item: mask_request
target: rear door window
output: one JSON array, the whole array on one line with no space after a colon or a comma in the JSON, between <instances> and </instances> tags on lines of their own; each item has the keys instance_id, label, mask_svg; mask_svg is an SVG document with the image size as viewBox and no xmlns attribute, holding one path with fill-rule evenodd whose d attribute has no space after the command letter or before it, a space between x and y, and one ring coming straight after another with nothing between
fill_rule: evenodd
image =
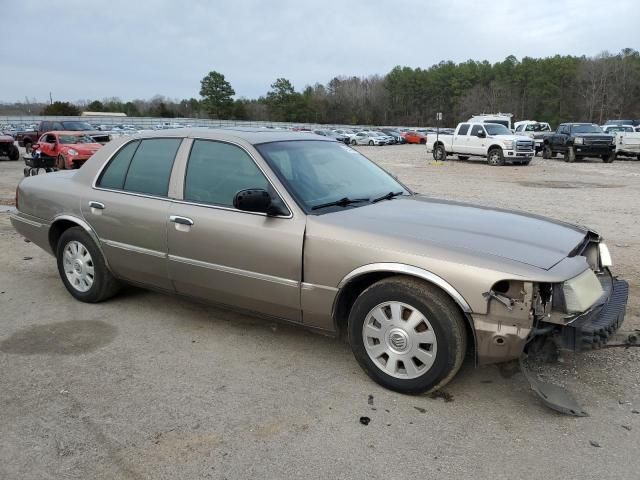
<instances>
[{"instance_id":1,"label":"rear door window","mask_svg":"<svg viewBox=\"0 0 640 480\"><path fill-rule=\"evenodd\" d=\"M173 138L169 139L157 138L131 142L121 149L113 158L103 173L98 183L100 187L158 196L167 196L170 178L174 160L182 139Z\"/></svg>"},{"instance_id":2,"label":"rear door window","mask_svg":"<svg viewBox=\"0 0 640 480\"><path fill-rule=\"evenodd\" d=\"M459 128L458 135L466 135L469 129L469 124L461 124Z\"/></svg>"}]
</instances>

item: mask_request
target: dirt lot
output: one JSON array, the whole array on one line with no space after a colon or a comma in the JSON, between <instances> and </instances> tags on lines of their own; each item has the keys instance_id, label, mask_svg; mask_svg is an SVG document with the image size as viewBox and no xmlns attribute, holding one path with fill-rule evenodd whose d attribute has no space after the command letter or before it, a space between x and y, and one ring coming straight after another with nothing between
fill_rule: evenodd
<instances>
[{"instance_id":1,"label":"dirt lot","mask_svg":"<svg viewBox=\"0 0 640 480\"><path fill-rule=\"evenodd\" d=\"M345 343L296 329L134 288L101 305L86 305L71 299L58 279L54 259L12 231L7 208L0 209L0 479L225 478L376 478L395 479L418 478L583 478L638 478L640 467L640 349L613 349L567 358L556 367L539 367L546 377L571 388L592 416L585 418L564 417L545 408L530 391L522 374L511 368L465 366L440 398L403 396L378 387L360 370ZM574 164L536 158L529 167L490 167L478 161L434 163L420 146L407 146L367 147L360 149L416 190L433 196L529 211L593 227L606 237L616 263L615 271L632 284L626 327L640 329L640 162L582 162ZM0 204L10 204L22 172L22 164L0 161ZM363 415L372 419L366 427L358 421Z\"/></svg>"}]
</instances>

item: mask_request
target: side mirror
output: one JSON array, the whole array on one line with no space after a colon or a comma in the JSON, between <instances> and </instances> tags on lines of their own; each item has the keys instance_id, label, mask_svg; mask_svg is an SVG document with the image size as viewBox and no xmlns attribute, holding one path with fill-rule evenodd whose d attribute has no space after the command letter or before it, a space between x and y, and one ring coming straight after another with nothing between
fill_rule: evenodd
<instances>
[{"instance_id":1,"label":"side mirror","mask_svg":"<svg viewBox=\"0 0 640 480\"><path fill-rule=\"evenodd\" d=\"M255 189L248 189L242 190L236 193L233 200L233 206L239 210L250 212L263 213L269 215L280 215L285 213L277 205L273 205L271 196L266 190L257 188Z\"/></svg>"},{"instance_id":2,"label":"side mirror","mask_svg":"<svg viewBox=\"0 0 640 480\"><path fill-rule=\"evenodd\" d=\"M485 131L480 131L477 133L477 137L480 138L486 138L486 134Z\"/></svg>"}]
</instances>

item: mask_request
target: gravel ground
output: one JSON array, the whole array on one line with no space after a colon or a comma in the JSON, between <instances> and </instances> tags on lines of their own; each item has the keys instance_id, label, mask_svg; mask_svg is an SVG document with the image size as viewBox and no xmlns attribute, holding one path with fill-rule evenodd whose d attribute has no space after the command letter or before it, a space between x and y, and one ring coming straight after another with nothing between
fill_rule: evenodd
<instances>
[{"instance_id":1,"label":"gravel ground","mask_svg":"<svg viewBox=\"0 0 640 480\"><path fill-rule=\"evenodd\" d=\"M522 374L513 368L492 366L476 369L468 362L441 397L399 395L376 386L359 368L344 342L173 297L131 288L113 300L96 306L73 301L58 278L54 259L21 238L11 229L7 211L24 166L16 162L0 162L0 475L1 479L226 478L376 478L395 479L418 478L528 478L637 479L640 468L640 349L613 349L565 358L559 365L535 367L546 378L571 388L592 416L584 418L566 417L546 409L531 392ZM631 294L625 327L640 328L640 224L640 162L617 162L607 166L598 161L571 164L537 158L527 167L490 167L479 161L433 162L419 145L360 148L363 152L416 190L432 196L524 210L591 226L605 236L614 257L615 271L630 282ZM358 421L363 415L371 419L367 427Z\"/></svg>"}]
</instances>

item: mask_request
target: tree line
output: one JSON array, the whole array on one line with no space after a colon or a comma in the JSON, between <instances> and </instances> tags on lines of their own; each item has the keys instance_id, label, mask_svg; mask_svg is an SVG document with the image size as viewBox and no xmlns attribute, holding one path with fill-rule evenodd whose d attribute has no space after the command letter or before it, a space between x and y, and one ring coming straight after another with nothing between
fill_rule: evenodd
<instances>
[{"instance_id":1,"label":"tree line","mask_svg":"<svg viewBox=\"0 0 640 480\"><path fill-rule=\"evenodd\" d=\"M504 112L513 113L516 119L533 119L557 124L564 121L585 121L601 123L610 118L640 118L640 53L628 47L616 54L605 52L592 57L562 56L539 58L509 56L504 61L495 63L471 60L460 63L444 61L425 69L398 66L386 74L361 77L336 76L325 84L315 83L298 92L287 78L277 78L266 94L254 99L236 98L234 89L221 72L212 71L201 80L200 98L173 100L160 96L147 100L122 101L117 98L72 103L56 102L42 107L42 113L50 115L76 115L82 110L108 112L123 112L130 116L184 117L336 124L385 125L434 125L437 111L443 113L443 125L452 126L474 114ZM26 106L19 104L0 104L0 114L10 114Z\"/></svg>"}]
</instances>

